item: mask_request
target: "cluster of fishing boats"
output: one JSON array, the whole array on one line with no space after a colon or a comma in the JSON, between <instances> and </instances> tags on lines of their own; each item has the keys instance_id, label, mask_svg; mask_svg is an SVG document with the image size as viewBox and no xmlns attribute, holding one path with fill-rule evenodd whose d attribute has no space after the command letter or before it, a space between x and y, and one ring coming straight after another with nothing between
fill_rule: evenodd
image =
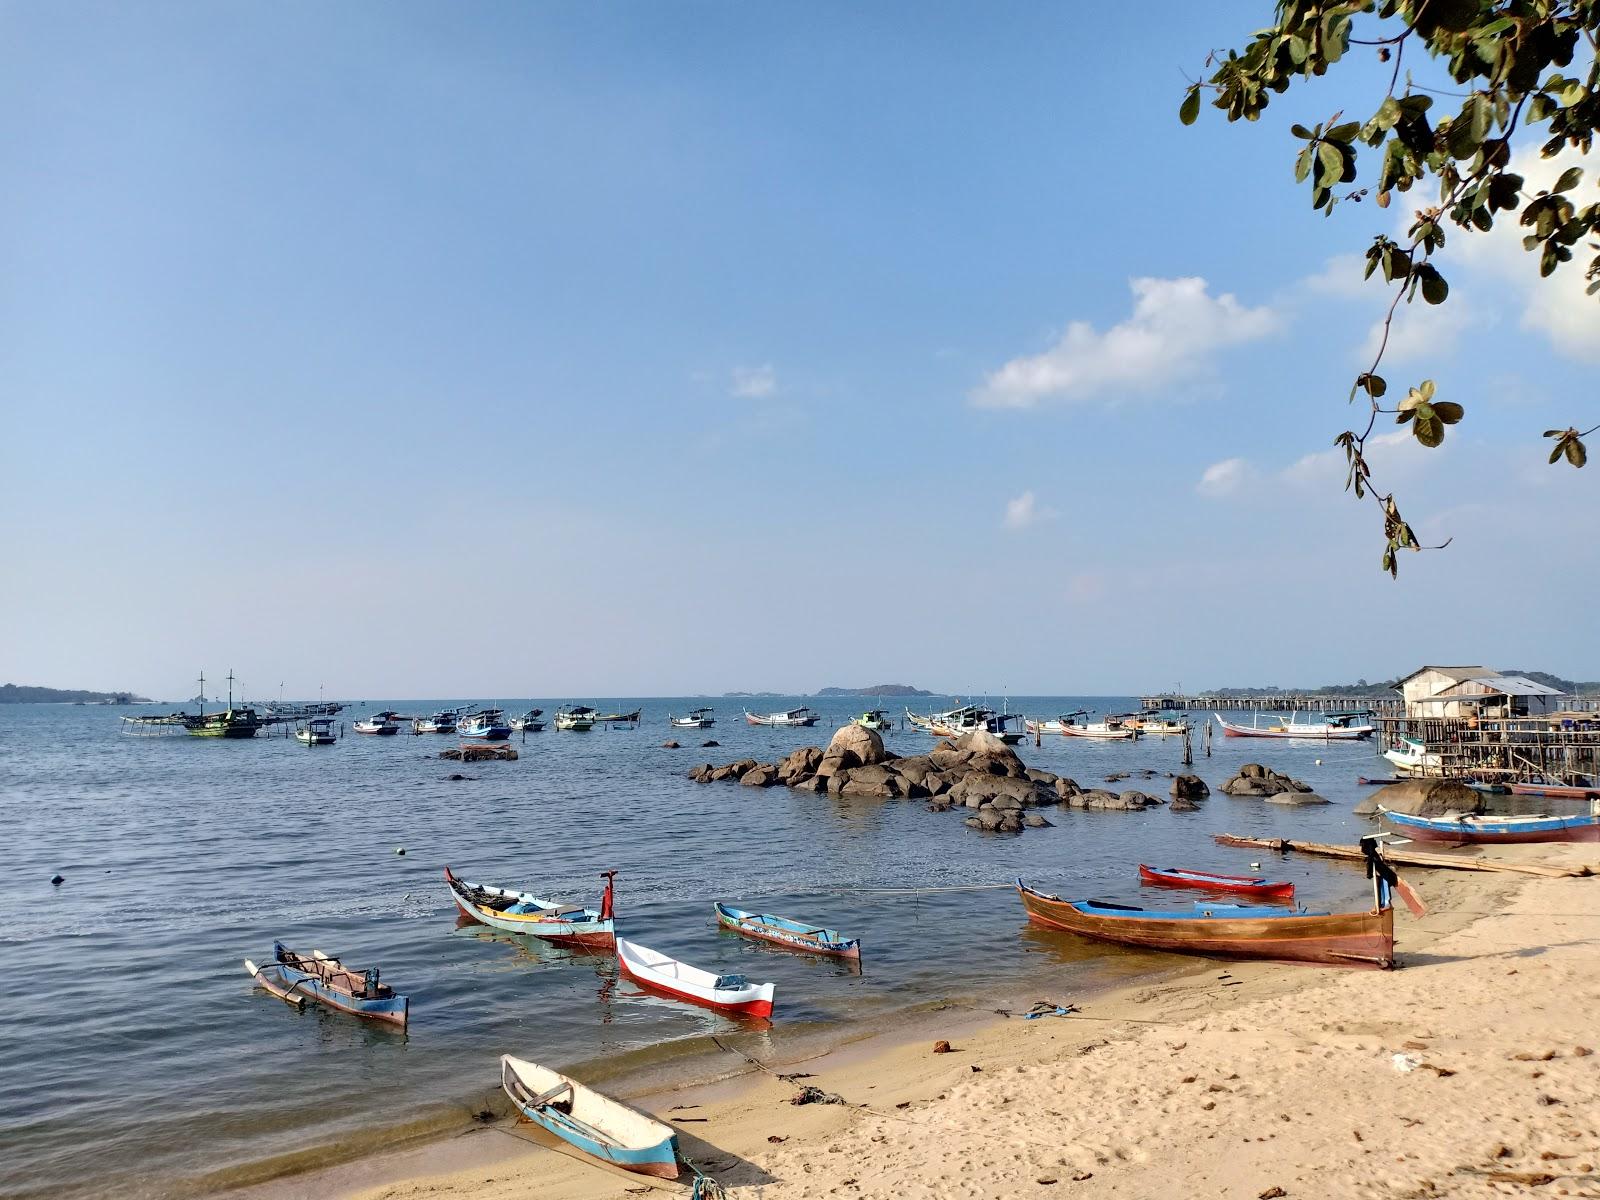
<instances>
[{"instance_id":1,"label":"cluster of fishing boats","mask_svg":"<svg viewBox=\"0 0 1600 1200\"><path fill-rule=\"evenodd\" d=\"M1087 710L1079 710L1044 721L1027 721L1025 726L1028 733L1038 736L1046 734L1100 740L1132 740L1145 736L1181 736L1192 728L1186 719L1136 714L1109 714L1098 721L1089 720L1092 714Z\"/></svg>"},{"instance_id":2,"label":"cluster of fishing boats","mask_svg":"<svg viewBox=\"0 0 1600 1200\"><path fill-rule=\"evenodd\" d=\"M535 708L509 719L503 709L470 707L442 710L425 717L411 717L387 709L355 722L352 727L356 733L377 736L397 735L408 727L413 734L443 734L487 741L505 741L514 733L536 733L545 730L544 710ZM585 705L562 705L554 715L555 729L564 731L587 732L596 726L638 725L642 711L604 713Z\"/></svg>"}]
</instances>

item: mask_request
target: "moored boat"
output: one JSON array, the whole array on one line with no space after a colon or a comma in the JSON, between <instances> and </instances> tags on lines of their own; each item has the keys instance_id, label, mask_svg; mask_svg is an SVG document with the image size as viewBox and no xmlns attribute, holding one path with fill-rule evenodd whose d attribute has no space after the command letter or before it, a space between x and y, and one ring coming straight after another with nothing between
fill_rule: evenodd
<instances>
[{"instance_id":1,"label":"moored boat","mask_svg":"<svg viewBox=\"0 0 1600 1200\"><path fill-rule=\"evenodd\" d=\"M1063 736L1101 740L1131 740L1139 737L1139 730L1116 716L1108 716L1101 721L1093 722L1088 720L1089 713L1084 709L1073 713L1063 714L1058 718L1053 731L1058 732Z\"/></svg>"},{"instance_id":2,"label":"moored boat","mask_svg":"<svg viewBox=\"0 0 1600 1200\"><path fill-rule=\"evenodd\" d=\"M642 709L636 709L626 713L621 712L602 714L597 713L594 718L595 724L608 725L627 724L636 725L641 721Z\"/></svg>"},{"instance_id":3,"label":"moored boat","mask_svg":"<svg viewBox=\"0 0 1600 1200\"><path fill-rule=\"evenodd\" d=\"M669 713L669 720L672 726L679 728L707 728L715 726L714 709L707 707L692 709L686 716L673 716Z\"/></svg>"},{"instance_id":4,"label":"moored boat","mask_svg":"<svg viewBox=\"0 0 1600 1200\"><path fill-rule=\"evenodd\" d=\"M1140 863L1139 868L1141 883L1172 887L1193 888L1247 895L1265 899L1291 899L1295 890L1293 883L1284 881L1273 881L1260 877L1218 874L1175 868L1159 868Z\"/></svg>"},{"instance_id":5,"label":"moored boat","mask_svg":"<svg viewBox=\"0 0 1600 1200\"><path fill-rule=\"evenodd\" d=\"M1191 729L1190 723L1185 719L1176 719L1138 714L1128 714L1117 718L1125 724L1135 728L1143 736L1168 736L1181 735Z\"/></svg>"},{"instance_id":6,"label":"moored boat","mask_svg":"<svg viewBox=\"0 0 1600 1200\"><path fill-rule=\"evenodd\" d=\"M1454 814L1437 817L1413 816L1379 808L1383 821L1414 840L1474 844L1552 843L1559 842L1588 843L1600 842L1600 801L1591 801L1591 814L1566 816L1514 816Z\"/></svg>"},{"instance_id":7,"label":"moored boat","mask_svg":"<svg viewBox=\"0 0 1600 1200\"><path fill-rule=\"evenodd\" d=\"M773 915L748 912L720 902L713 902L719 925L749 936L803 951L840 958L860 959L860 941L833 930Z\"/></svg>"},{"instance_id":8,"label":"moored boat","mask_svg":"<svg viewBox=\"0 0 1600 1200\"><path fill-rule=\"evenodd\" d=\"M503 1088L521 1116L541 1126L595 1161L645 1175L674 1180L678 1174L675 1133L671 1128L549 1068L504 1054L501 1058Z\"/></svg>"},{"instance_id":9,"label":"moored boat","mask_svg":"<svg viewBox=\"0 0 1600 1200\"><path fill-rule=\"evenodd\" d=\"M599 911L510 889L472 883L458 879L446 865L445 878L458 909L468 918L501 931L529 935L560 944L605 948L614 945L614 870L602 874L606 882Z\"/></svg>"},{"instance_id":10,"label":"moored boat","mask_svg":"<svg viewBox=\"0 0 1600 1200\"><path fill-rule=\"evenodd\" d=\"M1509 783L1509 789L1512 794L1543 797L1581 800L1600 798L1600 787L1585 785L1521 781Z\"/></svg>"},{"instance_id":11,"label":"moored boat","mask_svg":"<svg viewBox=\"0 0 1600 1200\"><path fill-rule=\"evenodd\" d=\"M879 709L875 709L867 711L852 719L851 723L879 732L885 732L892 729L892 723L889 719L885 710Z\"/></svg>"},{"instance_id":12,"label":"moored boat","mask_svg":"<svg viewBox=\"0 0 1600 1200\"><path fill-rule=\"evenodd\" d=\"M457 732L458 714L455 710L444 710L427 717L420 717L413 720L412 724L413 734L451 734Z\"/></svg>"},{"instance_id":13,"label":"moored boat","mask_svg":"<svg viewBox=\"0 0 1600 1200\"><path fill-rule=\"evenodd\" d=\"M1033 889L1018 879L1017 890L1030 920L1044 926L1116 944L1209 956L1387 968L1395 962L1391 888L1399 885L1393 870L1378 854L1376 837L1365 837L1362 844L1374 882L1374 905L1370 911L1345 913L1287 911L1281 907L1213 904L1201 901L1190 910L1158 911L1088 900L1069 900Z\"/></svg>"},{"instance_id":14,"label":"moored boat","mask_svg":"<svg viewBox=\"0 0 1600 1200\"><path fill-rule=\"evenodd\" d=\"M335 744L337 736L333 728L334 722L329 718L313 718L305 722L295 730L294 736L303 744L310 746Z\"/></svg>"},{"instance_id":15,"label":"moored boat","mask_svg":"<svg viewBox=\"0 0 1600 1200\"><path fill-rule=\"evenodd\" d=\"M1383 756L1400 775L1407 777L1437 776L1443 773L1443 760L1440 754L1427 751L1425 744L1419 739L1401 736L1396 746L1384 750Z\"/></svg>"},{"instance_id":16,"label":"moored boat","mask_svg":"<svg viewBox=\"0 0 1600 1200\"><path fill-rule=\"evenodd\" d=\"M353 723L352 727L358 734L387 736L399 734L401 727L399 713L386 710Z\"/></svg>"},{"instance_id":17,"label":"moored boat","mask_svg":"<svg viewBox=\"0 0 1600 1200\"><path fill-rule=\"evenodd\" d=\"M596 722L596 711L591 707L579 705L565 705L558 709L555 718L555 726L558 731L568 731L587 732L591 730Z\"/></svg>"},{"instance_id":18,"label":"moored boat","mask_svg":"<svg viewBox=\"0 0 1600 1200\"><path fill-rule=\"evenodd\" d=\"M767 1018L772 1014L775 985L771 983L753 984L741 973L716 974L673 959L662 953L619 937L615 941L619 967L624 975L649 989L700 1005L740 1016Z\"/></svg>"},{"instance_id":19,"label":"moored boat","mask_svg":"<svg viewBox=\"0 0 1600 1200\"><path fill-rule=\"evenodd\" d=\"M506 721L503 710L496 708L489 708L465 715L460 719L457 729L460 736L491 741L501 741L508 740L513 732L511 724Z\"/></svg>"},{"instance_id":20,"label":"moored boat","mask_svg":"<svg viewBox=\"0 0 1600 1200\"><path fill-rule=\"evenodd\" d=\"M408 1021L409 999L381 982L379 969L373 967L359 973L347 967L337 958L315 951L308 957L289 950L280 942L274 942L274 960L259 967L247 959L244 965L258 986L298 1008L310 1000L353 1015L405 1027Z\"/></svg>"},{"instance_id":21,"label":"moored boat","mask_svg":"<svg viewBox=\"0 0 1600 1200\"><path fill-rule=\"evenodd\" d=\"M1218 712L1213 714L1226 736L1310 740L1358 740L1372 737L1376 727L1369 723L1358 723L1358 719L1367 714L1360 712L1322 714L1323 720L1300 722L1291 717L1274 717L1274 724L1260 726L1259 721L1248 726L1226 721Z\"/></svg>"},{"instance_id":22,"label":"moored boat","mask_svg":"<svg viewBox=\"0 0 1600 1200\"><path fill-rule=\"evenodd\" d=\"M546 723L539 719L543 714L543 709L533 708L510 722L512 729L519 732L542 732Z\"/></svg>"},{"instance_id":23,"label":"moored boat","mask_svg":"<svg viewBox=\"0 0 1600 1200\"><path fill-rule=\"evenodd\" d=\"M781 726L810 727L817 724L820 716L807 707L804 706L794 709L766 714L755 714L745 711L745 717L748 724L759 726Z\"/></svg>"}]
</instances>

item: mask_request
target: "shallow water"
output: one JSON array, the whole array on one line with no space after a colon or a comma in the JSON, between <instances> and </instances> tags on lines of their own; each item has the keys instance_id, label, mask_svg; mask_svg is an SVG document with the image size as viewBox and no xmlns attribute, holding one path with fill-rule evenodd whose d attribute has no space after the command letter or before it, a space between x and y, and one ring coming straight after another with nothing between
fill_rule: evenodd
<instances>
[{"instance_id":1,"label":"shallow water","mask_svg":"<svg viewBox=\"0 0 1600 1200\"><path fill-rule=\"evenodd\" d=\"M769 761L803 744L822 744L862 700L811 701L825 718L814 730L747 727L736 701L589 699L603 708L645 708L640 728L516 736L519 762L458 765L431 758L453 738L349 736L334 747L309 748L278 736L242 741L121 735L120 708L30 705L0 707L0 821L8 868L0 877L0 1103L0 1197L188 1194L393 1137L398 1128L454 1123L496 1097L496 1055L506 1052L604 1075L738 1025L715 1014L637 992L605 958L459 926L440 873L446 862L466 878L594 902L603 869L616 867L618 923L633 938L708 968L777 981L773 1052L793 1030L813 1034L939 999L1026 993L1070 997L1168 967L1165 956L1127 953L1027 926L1012 890L935 890L1010 883L1019 875L1052 891L1162 906L1173 893L1139 894L1137 861L1247 872L1252 853L1214 846L1212 832L1349 841L1367 824L1350 815L1358 776L1384 773L1372 747L1215 739L1209 760L1196 738L1196 770L1214 789L1244 761L1262 761L1306 780L1334 804L1301 810L1215 795L1197 814L1047 812L1056 828L983 836L915 801L859 801L685 780L690 765L749 756ZM411 997L411 1026L404 1035L314 1007L298 1013L252 987L241 960L270 958L273 938L382 968L384 980ZM815 920L863 937L863 970L784 951L715 928L713 898ZM1027 763L1093 784L1112 771L1180 771L1181 738L1102 743L1056 737L1018 747ZM1263 865L1313 907L1360 904L1369 892L1359 868L1293 857ZM1012 711L1126 710L1128 698L1012 698ZM716 703L719 725L705 731L669 729L666 717L698 703ZM380 707L425 714L442 701L382 701L344 712L344 724ZM924 735L895 730L886 741L901 754L929 748ZM1114 784L1167 795L1161 775ZM560 701L498 700L511 713ZM762 697L762 712L806 701Z\"/></svg>"}]
</instances>

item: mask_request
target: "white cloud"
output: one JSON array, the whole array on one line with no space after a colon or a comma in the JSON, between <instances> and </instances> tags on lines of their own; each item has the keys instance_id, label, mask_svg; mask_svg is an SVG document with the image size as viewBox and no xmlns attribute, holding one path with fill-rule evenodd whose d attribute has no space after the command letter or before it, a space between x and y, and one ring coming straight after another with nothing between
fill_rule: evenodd
<instances>
[{"instance_id":1,"label":"white cloud","mask_svg":"<svg viewBox=\"0 0 1600 1200\"><path fill-rule=\"evenodd\" d=\"M1196 487L1196 492L1203 496L1214 498L1230 495L1238 491L1250 478L1252 473L1249 463L1244 458L1234 457L1217 462L1205 469Z\"/></svg>"},{"instance_id":2,"label":"white cloud","mask_svg":"<svg viewBox=\"0 0 1600 1200\"><path fill-rule=\"evenodd\" d=\"M1453 350L1462 333L1477 321L1473 306L1459 292L1451 295L1444 305L1430 305L1418 296L1413 302L1399 304L1389 329L1384 358L1385 364L1432 359L1436 361ZM1365 369L1375 358L1384 335L1383 323L1380 319L1372 325L1357 357Z\"/></svg>"},{"instance_id":3,"label":"white cloud","mask_svg":"<svg viewBox=\"0 0 1600 1200\"><path fill-rule=\"evenodd\" d=\"M1136 301L1131 317L1103 332L1080 320L1070 324L1055 346L1040 354L1012 359L990 375L971 395L972 402L982 407L1031 408L1048 399L1082 399L1105 393L1146 392L1190 378L1207 367L1211 356L1223 347L1261 339L1279 327L1280 317L1271 307L1244 308L1231 293L1211 297L1205 279L1194 277L1173 279L1137 278L1129 282Z\"/></svg>"},{"instance_id":4,"label":"white cloud","mask_svg":"<svg viewBox=\"0 0 1600 1200\"><path fill-rule=\"evenodd\" d=\"M1372 435L1367 439L1364 455L1376 478L1389 482L1424 462L1423 455L1443 453L1439 448L1430 450L1418 443L1409 428L1396 428L1390 432ZM1306 455L1281 471L1278 476L1285 483L1319 489L1332 485L1342 485L1348 474L1348 461L1344 448L1336 446L1331 448Z\"/></svg>"},{"instance_id":5,"label":"white cloud","mask_svg":"<svg viewBox=\"0 0 1600 1200\"><path fill-rule=\"evenodd\" d=\"M736 398L749 399L759 399L771 397L776 393L778 384L776 368L769 363L755 367L734 367L731 372L730 394Z\"/></svg>"},{"instance_id":6,"label":"white cloud","mask_svg":"<svg viewBox=\"0 0 1600 1200\"><path fill-rule=\"evenodd\" d=\"M1364 275L1366 263L1364 254L1350 253L1333 256L1327 260L1322 271L1303 280L1302 285L1313 293L1345 299L1363 299L1376 296L1382 284L1382 276L1376 272L1370 279Z\"/></svg>"},{"instance_id":7,"label":"white cloud","mask_svg":"<svg viewBox=\"0 0 1600 1200\"><path fill-rule=\"evenodd\" d=\"M1029 490L1006 502L1003 524L1006 529L1023 529L1044 520L1052 519L1057 515L1054 509L1039 506L1033 491Z\"/></svg>"}]
</instances>

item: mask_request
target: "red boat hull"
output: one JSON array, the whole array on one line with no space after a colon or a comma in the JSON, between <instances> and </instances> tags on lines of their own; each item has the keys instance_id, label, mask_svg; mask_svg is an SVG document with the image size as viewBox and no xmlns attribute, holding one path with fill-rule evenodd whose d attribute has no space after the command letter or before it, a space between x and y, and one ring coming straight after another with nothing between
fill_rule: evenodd
<instances>
[{"instance_id":1,"label":"red boat hull","mask_svg":"<svg viewBox=\"0 0 1600 1200\"><path fill-rule=\"evenodd\" d=\"M1179 874L1139 864L1141 883L1163 886L1219 891L1268 899L1291 899L1295 890L1293 883L1261 880L1255 877L1236 876L1194 872Z\"/></svg>"},{"instance_id":2,"label":"red boat hull","mask_svg":"<svg viewBox=\"0 0 1600 1200\"><path fill-rule=\"evenodd\" d=\"M773 1002L769 1000L760 1000L731 1005L717 1003L692 993L668 987L656 981L641 977L629 969L625 958L619 956L618 962L621 973L644 989L715 1011L751 1018L770 1018L773 1011Z\"/></svg>"},{"instance_id":3,"label":"red boat hull","mask_svg":"<svg viewBox=\"0 0 1600 1200\"><path fill-rule=\"evenodd\" d=\"M1511 794L1580 800L1600 798L1600 789L1565 785L1554 785L1514 783L1509 785Z\"/></svg>"}]
</instances>

